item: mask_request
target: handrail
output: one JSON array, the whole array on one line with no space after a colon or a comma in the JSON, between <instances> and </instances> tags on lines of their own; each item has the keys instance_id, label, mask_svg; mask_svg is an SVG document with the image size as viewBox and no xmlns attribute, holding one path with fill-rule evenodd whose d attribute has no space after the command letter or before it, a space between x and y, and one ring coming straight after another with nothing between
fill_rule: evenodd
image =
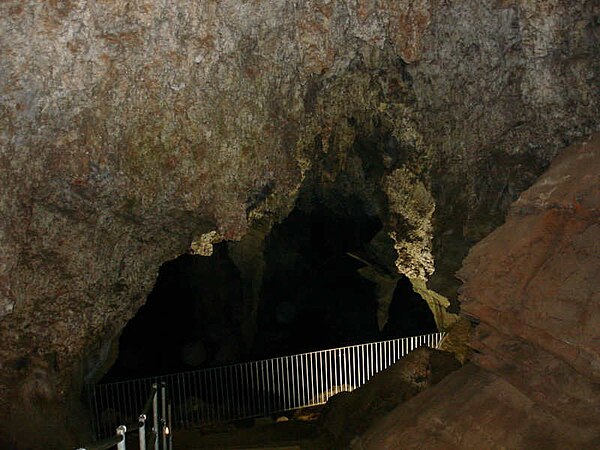
<instances>
[{"instance_id":1,"label":"handrail","mask_svg":"<svg viewBox=\"0 0 600 450\"><path fill-rule=\"evenodd\" d=\"M113 386L124 384L128 384L134 382L145 381L149 379L154 379L158 380L167 377L190 374L196 372L201 372L214 369L225 369L238 366L243 364L258 363L267 363L291 356L300 357L306 357L323 354L335 350L343 351L349 349L365 347L375 344L380 344L384 345L393 343L402 340L426 338L434 335L445 336L444 332L433 333L385 340L381 341L363 343L350 345L328 349L317 350L290 355L284 355L257 360L245 361L234 363L225 364L220 366L200 369L174 372L164 375L157 374L149 377L139 378L134 378L118 381L114 381L102 384L102 386Z\"/></svg>"},{"instance_id":2,"label":"handrail","mask_svg":"<svg viewBox=\"0 0 600 450\"><path fill-rule=\"evenodd\" d=\"M146 442L146 438L150 437L153 443L152 448L155 450L172 450L171 421L170 413L171 405L167 405L166 386L166 382L161 382L160 395L157 383L152 384L151 393L143 407L142 412L138 418L138 422L129 426L123 425L119 425L116 429L116 435L95 443L80 447L76 450L107 450L112 448L116 445L118 450L126 450L126 434L133 432L138 431L139 445L139 450L147 450ZM146 434L146 414L152 410L153 419L153 426L151 431ZM159 434L162 435L162 440L159 439ZM169 414L165 414L168 408Z\"/></svg>"},{"instance_id":3,"label":"handrail","mask_svg":"<svg viewBox=\"0 0 600 450\"><path fill-rule=\"evenodd\" d=\"M144 400L139 394L146 391L151 383L166 383L172 403L172 407L161 408L162 421L156 421L153 428L159 430L168 428L183 429L198 425L272 415L299 408L323 404L332 396L342 391L353 390L367 382L374 374L389 367L408 353L421 346L438 347L445 333L434 333L425 335L414 336L329 349L179 373L98 385L91 389L90 408L93 412L93 426L99 439L113 433L113 427L136 417L138 409Z\"/></svg>"}]
</instances>

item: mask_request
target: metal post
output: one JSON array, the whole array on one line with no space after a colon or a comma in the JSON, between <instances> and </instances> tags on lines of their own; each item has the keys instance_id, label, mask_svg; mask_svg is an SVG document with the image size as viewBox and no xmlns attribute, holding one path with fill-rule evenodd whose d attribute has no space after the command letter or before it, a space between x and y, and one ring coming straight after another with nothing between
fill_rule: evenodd
<instances>
[{"instance_id":1,"label":"metal post","mask_svg":"<svg viewBox=\"0 0 600 450\"><path fill-rule=\"evenodd\" d=\"M126 426L124 425L119 425L121 426L117 427L116 432L117 436L122 436L122 437L121 441L117 444L117 450L126 450Z\"/></svg>"},{"instance_id":2,"label":"metal post","mask_svg":"<svg viewBox=\"0 0 600 450\"><path fill-rule=\"evenodd\" d=\"M146 415L142 413L139 417L139 428L138 432L139 438L139 446L140 450L146 450L145 431L145 427Z\"/></svg>"},{"instance_id":3,"label":"metal post","mask_svg":"<svg viewBox=\"0 0 600 450\"><path fill-rule=\"evenodd\" d=\"M154 450L159 450L158 419L158 394L157 383L152 384L154 393L153 396L153 421L154 443Z\"/></svg>"},{"instance_id":4,"label":"metal post","mask_svg":"<svg viewBox=\"0 0 600 450\"><path fill-rule=\"evenodd\" d=\"M167 440L166 431L166 426L165 422L166 418L166 386L164 382L161 383L161 418L160 416L161 424L162 445L161 449L166 450L166 438Z\"/></svg>"},{"instance_id":5,"label":"metal post","mask_svg":"<svg viewBox=\"0 0 600 450\"><path fill-rule=\"evenodd\" d=\"M173 441L172 434L172 410L171 403L169 403L167 407L167 427L166 431L168 436L167 441L167 450L172 450L172 439Z\"/></svg>"}]
</instances>

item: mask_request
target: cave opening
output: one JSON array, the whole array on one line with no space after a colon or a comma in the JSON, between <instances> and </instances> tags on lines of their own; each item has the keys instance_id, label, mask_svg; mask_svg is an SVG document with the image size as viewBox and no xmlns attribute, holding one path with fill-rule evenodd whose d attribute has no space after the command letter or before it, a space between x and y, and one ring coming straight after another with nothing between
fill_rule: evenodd
<instances>
[{"instance_id":1,"label":"cave opening","mask_svg":"<svg viewBox=\"0 0 600 450\"><path fill-rule=\"evenodd\" d=\"M298 204L283 222L272 226L265 238L261 258L264 268L262 273L258 308L250 319L244 293L244 271L238 268L231 254L232 243L224 242L214 245L213 256L183 255L162 265L156 283L145 304L127 324L119 339L119 353L115 363L100 382L107 382L165 374L387 339L437 332L433 315L424 300L414 292L408 278L381 268L381 254L377 263L372 253L385 247L392 256L393 247L377 215L364 214L364 209L340 212L314 200L309 206ZM388 300L386 320L380 321L377 284L368 273L373 271L384 274L393 291ZM254 320L252 336L243 330L249 319Z\"/></svg>"}]
</instances>

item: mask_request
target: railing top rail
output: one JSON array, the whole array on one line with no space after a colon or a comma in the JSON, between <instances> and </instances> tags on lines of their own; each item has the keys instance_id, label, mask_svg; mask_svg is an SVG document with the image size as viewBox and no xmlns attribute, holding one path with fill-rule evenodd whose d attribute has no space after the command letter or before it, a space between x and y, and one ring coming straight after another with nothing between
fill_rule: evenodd
<instances>
[{"instance_id":1,"label":"railing top rail","mask_svg":"<svg viewBox=\"0 0 600 450\"><path fill-rule=\"evenodd\" d=\"M351 345L328 349L318 350L290 355L286 355L258 360L246 361L219 366L187 371L176 372L162 375L158 375L141 378L137 378L107 383L102 383L101 386L111 386L128 383L143 381L152 381L161 382L168 378L181 375L194 373L220 370L245 364L255 364L269 362L285 358L300 357L319 354L352 348L357 348L372 345L412 339L433 336L443 336L445 332L436 332L427 334L397 338L380 341L371 342Z\"/></svg>"}]
</instances>

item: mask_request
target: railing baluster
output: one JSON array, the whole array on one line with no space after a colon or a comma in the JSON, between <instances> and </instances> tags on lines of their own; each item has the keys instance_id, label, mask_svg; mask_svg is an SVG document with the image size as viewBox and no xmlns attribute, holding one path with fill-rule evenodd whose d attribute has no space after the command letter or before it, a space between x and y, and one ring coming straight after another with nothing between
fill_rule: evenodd
<instances>
[{"instance_id":1,"label":"railing baluster","mask_svg":"<svg viewBox=\"0 0 600 450\"><path fill-rule=\"evenodd\" d=\"M344 354L343 358L345 377L345 387L346 391L352 391L352 375L351 352L351 348L352 347L348 346L343 349Z\"/></svg>"},{"instance_id":2,"label":"railing baluster","mask_svg":"<svg viewBox=\"0 0 600 450\"><path fill-rule=\"evenodd\" d=\"M196 400L196 422L198 425L204 423L209 412L208 413L209 406L206 400L207 399L206 390L209 385L208 376L210 372L207 371L197 372L192 373L190 377L193 381L194 389L194 396Z\"/></svg>"},{"instance_id":3,"label":"railing baluster","mask_svg":"<svg viewBox=\"0 0 600 450\"><path fill-rule=\"evenodd\" d=\"M254 415L260 415L260 398L261 400L260 391L260 377L259 362L253 362L253 376L255 381L255 385L253 398L254 406Z\"/></svg>"},{"instance_id":4,"label":"railing baluster","mask_svg":"<svg viewBox=\"0 0 600 450\"><path fill-rule=\"evenodd\" d=\"M273 360L274 362L274 394L274 402L276 411L279 412L283 411L282 391L281 372L281 358L277 358Z\"/></svg>"},{"instance_id":5,"label":"railing baluster","mask_svg":"<svg viewBox=\"0 0 600 450\"><path fill-rule=\"evenodd\" d=\"M338 380L337 384L339 388L338 392L342 392L344 388L343 372L342 363L342 353L341 349L337 349L336 354L337 359L336 357L337 364L336 362L337 380Z\"/></svg>"},{"instance_id":6,"label":"railing baluster","mask_svg":"<svg viewBox=\"0 0 600 450\"><path fill-rule=\"evenodd\" d=\"M377 374L377 347L376 343L372 343L370 344L371 354L371 379L376 372Z\"/></svg>"},{"instance_id":7,"label":"railing baluster","mask_svg":"<svg viewBox=\"0 0 600 450\"><path fill-rule=\"evenodd\" d=\"M205 422L208 413L207 408L208 406L206 402L206 390L208 386L208 382L207 378L209 373L205 371L199 371L197 377L198 384L197 395L199 408L199 423Z\"/></svg>"},{"instance_id":8,"label":"railing baluster","mask_svg":"<svg viewBox=\"0 0 600 450\"><path fill-rule=\"evenodd\" d=\"M276 390L275 373L275 369L274 360L272 357L268 362L268 375L267 382L268 390L269 408L270 414L275 413L276 409L277 395Z\"/></svg>"},{"instance_id":9,"label":"railing baluster","mask_svg":"<svg viewBox=\"0 0 600 450\"><path fill-rule=\"evenodd\" d=\"M294 408L295 404L295 384L294 359L290 356L288 359L288 369L289 391L289 399L290 397L289 407L290 409Z\"/></svg>"},{"instance_id":10,"label":"railing baluster","mask_svg":"<svg viewBox=\"0 0 600 450\"><path fill-rule=\"evenodd\" d=\"M368 369L369 357L368 345L364 343L363 348L364 352L363 365L363 375L364 373L363 382L363 386L369 379Z\"/></svg>"},{"instance_id":11,"label":"railing baluster","mask_svg":"<svg viewBox=\"0 0 600 450\"><path fill-rule=\"evenodd\" d=\"M280 358L279 375L279 390L281 398L281 410L284 411L287 409L286 391L285 387L286 383L285 376L286 370L285 366L287 362L287 357Z\"/></svg>"},{"instance_id":12,"label":"railing baluster","mask_svg":"<svg viewBox=\"0 0 600 450\"><path fill-rule=\"evenodd\" d=\"M366 380L367 382L371 379L372 371L372 346L371 344L367 344L365 350L366 348L367 356L367 376Z\"/></svg>"},{"instance_id":13,"label":"railing baluster","mask_svg":"<svg viewBox=\"0 0 600 450\"><path fill-rule=\"evenodd\" d=\"M303 406L304 400L304 379L302 359L302 355L295 355L296 366L297 382L297 396L298 400L297 407L300 408Z\"/></svg>"},{"instance_id":14,"label":"railing baluster","mask_svg":"<svg viewBox=\"0 0 600 450\"><path fill-rule=\"evenodd\" d=\"M202 371L203 377L203 381L200 387L200 397L199 402L201 406L201 410L202 412L199 424L207 423L211 421L213 413L212 400L212 391L213 387L212 374L212 369L207 369L209 370Z\"/></svg>"},{"instance_id":15,"label":"railing baluster","mask_svg":"<svg viewBox=\"0 0 600 450\"><path fill-rule=\"evenodd\" d=\"M316 402L316 392L317 388L316 379L316 355L313 351L311 354L310 352L309 365L310 388L310 397L309 401L312 406Z\"/></svg>"},{"instance_id":16,"label":"railing baluster","mask_svg":"<svg viewBox=\"0 0 600 450\"><path fill-rule=\"evenodd\" d=\"M286 366L286 387L287 405L287 409L292 409L293 402L292 397L292 387L293 383L292 380L292 376L291 359L288 355L285 359L286 363L285 368Z\"/></svg>"},{"instance_id":17,"label":"railing baluster","mask_svg":"<svg viewBox=\"0 0 600 450\"><path fill-rule=\"evenodd\" d=\"M322 403L323 401L323 392L325 392L325 368L323 365L324 358L323 357L323 352L319 352L319 399Z\"/></svg>"},{"instance_id":18,"label":"railing baluster","mask_svg":"<svg viewBox=\"0 0 600 450\"><path fill-rule=\"evenodd\" d=\"M219 368L218 375L221 392L221 401L217 405L219 413L223 421L225 421L228 419L229 405L229 399L227 383L227 366Z\"/></svg>"},{"instance_id":19,"label":"railing baluster","mask_svg":"<svg viewBox=\"0 0 600 450\"><path fill-rule=\"evenodd\" d=\"M261 360L260 364L261 396L261 409L260 413L264 416L267 411L267 397L266 395L267 389L265 377L265 362Z\"/></svg>"},{"instance_id":20,"label":"railing baluster","mask_svg":"<svg viewBox=\"0 0 600 450\"><path fill-rule=\"evenodd\" d=\"M219 371L219 376L221 388L222 401L219 404L219 411L224 421L228 420L230 408L229 399L229 393L227 377L227 366L223 366Z\"/></svg>"},{"instance_id":21,"label":"railing baluster","mask_svg":"<svg viewBox=\"0 0 600 450\"><path fill-rule=\"evenodd\" d=\"M213 398L211 402L211 406L213 413L213 417L216 417L217 421L221 420L222 390L222 381L219 368L213 368L211 374L213 381Z\"/></svg>"},{"instance_id":22,"label":"railing baluster","mask_svg":"<svg viewBox=\"0 0 600 450\"><path fill-rule=\"evenodd\" d=\"M348 376L346 365L346 350L347 349L344 348L340 349L340 365L342 373L342 390L347 392L348 388Z\"/></svg>"},{"instance_id":23,"label":"railing baluster","mask_svg":"<svg viewBox=\"0 0 600 450\"><path fill-rule=\"evenodd\" d=\"M250 389L249 385L248 366L247 364L242 364L243 382L243 391L244 407L243 411L244 419L250 415L249 408L245 400L250 398Z\"/></svg>"},{"instance_id":24,"label":"railing baluster","mask_svg":"<svg viewBox=\"0 0 600 450\"><path fill-rule=\"evenodd\" d=\"M328 350L326 353L326 358L325 365L326 363L327 385L327 398L330 398L334 393L334 382L332 370L331 366L331 362L333 350Z\"/></svg>"},{"instance_id":25,"label":"railing baluster","mask_svg":"<svg viewBox=\"0 0 600 450\"><path fill-rule=\"evenodd\" d=\"M315 400L316 383L315 380L316 376L315 371L315 362L314 364L315 353L311 352L308 356L308 368L310 387L309 402L311 405L314 404Z\"/></svg>"},{"instance_id":26,"label":"railing baluster","mask_svg":"<svg viewBox=\"0 0 600 450\"><path fill-rule=\"evenodd\" d=\"M201 420L198 413L199 407L200 407L197 392L197 384L196 380L197 376L196 372L192 372L187 374L186 378L188 390L188 401L190 404L190 419L192 424L197 425L201 423Z\"/></svg>"},{"instance_id":27,"label":"railing baluster","mask_svg":"<svg viewBox=\"0 0 600 450\"><path fill-rule=\"evenodd\" d=\"M321 397L323 389L323 376L321 360L321 351L315 353L314 367L315 385L315 393L314 398L315 404L321 404Z\"/></svg>"},{"instance_id":28,"label":"railing baluster","mask_svg":"<svg viewBox=\"0 0 600 450\"><path fill-rule=\"evenodd\" d=\"M306 385L306 393L305 406L309 406L312 400L311 391L312 393L312 380L310 368L311 366L310 361L311 363L311 354L307 353L305 356L305 363Z\"/></svg>"},{"instance_id":29,"label":"railing baluster","mask_svg":"<svg viewBox=\"0 0 600 450\"><path fill-rule=\"evenodd\" d=\"M305 406L309 403L310 399L309 400L310 395L309 386L309 381L307 369L308 367L308 354L304 354L302 358L303 363L302 372L303 370L304 380L304 399L303 406Z\"/></svg>"},{"instance_id":30,"label":"railing baluster","mask_svg":"<svg viewBox=\"0 0 600 450\"><path fill-rule=\"evenodd\" d=\"M241 404L239 395L240 391L239 384L239 377L238 370L239 366L235 365L236 366L232 366L233 376L232 384L233 386L232 391L234 399L235 408L234 413L232 418L239 419L240 415Z\"/></svg>"},{"instance_id":31,"label":"railing baluster","mask_svg":"<svg viewBox=\"0 0 600 450\"><path fill-rule=\"evenodd\" d=\"M358 385L358 372L357 370L359 366L358 363L358 347L353 345L352 350L352 367L353 385L353 389L356 389Z\"/></svg>"},{"instance_id":32,"label":"railing baluster","mask_svg":"<svg viewBox=\"0 0 600 450\"><path fill-rule=\"evenodd\" d=\"M312 402L312 394L313 390L312 383L312 353L307 353L305 358L306 362L307 386L307 399L306 404L307 406L311 404Z\"/></svg>"}]
</instances>

